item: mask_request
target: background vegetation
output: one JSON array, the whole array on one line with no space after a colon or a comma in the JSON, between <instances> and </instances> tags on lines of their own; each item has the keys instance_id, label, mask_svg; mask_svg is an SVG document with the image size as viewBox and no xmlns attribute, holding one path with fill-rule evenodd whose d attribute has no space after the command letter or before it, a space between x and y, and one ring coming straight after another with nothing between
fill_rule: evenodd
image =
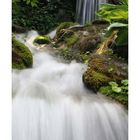
<instances>
[{"instance_id":1,"label":"background vegetation","mask_svg":"<svg viewBox=\"0 0 140 140\"><path fill-rule=\"evenodd\" d=\"M30 30L31 29L36 30L43 34L50 31L51 30L58 25L59 25L60 22L69 21L74 21L75 15L75 0L59 0L61 1L55 0L51 0L50 2L46 0L13 0L12 13L12 22L13 24L21 26Z\"/></svg>"}]
</instances>

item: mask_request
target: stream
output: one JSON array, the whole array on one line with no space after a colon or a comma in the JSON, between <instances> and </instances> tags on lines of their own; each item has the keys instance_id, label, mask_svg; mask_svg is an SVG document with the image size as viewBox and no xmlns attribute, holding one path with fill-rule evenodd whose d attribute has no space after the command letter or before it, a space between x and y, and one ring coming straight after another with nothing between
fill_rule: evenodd
<instances>
[{"instance_id":1,"label":"stream","mask_svg":"<svg viewBox=\"0 0 140 140\"><path fill-rule=\"evenodd\" d=\"M38 36L38 33L34 31L31 31L27 34L20 34L16 35L17 39L19 40L29 47L33 54L33 68L22 70L12 70L13 91L12 120L12 136L13 140L128 140L128 118L127 111L119 104L113 101L111 101L99 93L95 94L91 91L85 88L82 79L82 75L87 67L85 64L79 63L73 60L70 64L66 63L59 58L52 55L49 50L45 49L36 49L32 42L33 42L34 38Z\"/></svg>"}]
</instances>

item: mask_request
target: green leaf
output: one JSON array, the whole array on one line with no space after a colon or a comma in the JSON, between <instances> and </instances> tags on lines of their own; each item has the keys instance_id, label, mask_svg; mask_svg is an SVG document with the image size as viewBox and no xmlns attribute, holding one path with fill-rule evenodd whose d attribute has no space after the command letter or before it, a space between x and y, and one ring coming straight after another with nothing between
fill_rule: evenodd
<instances>
[{"instance_id":1,"label":"green leaf","mask_svg":"<svg viewBox=\"0 0 140 140\"><path fill-rule=\"evenodd\" d=\"M128 5L124 3L121 3L121 5L107 4L101 4L101 8L100 9L97 13L97 17L98 16L101 18L110 22L124 21L128 21Z\"/></svg>"},{"instance_id":2,"label":"green leaf","mask_svg":"<svg viewBox=\"0 0 140 140\"><path fill-rule=\"evenodd\" d=\"M112 90L117 93L119 93L123 90L121 88L116 86L112 86Z\"/></svg>"},{"instance_id":3,"label":"green leaf","mask_svg":"<svg viewBox=\"0 0 140 140\"><path fill-rule=\"evenodd\" d=\"M128 85L128 80L122 80L121 83L126 86Z\"/></svg>"},{"instance_id":4,"label":"green leaf","mask_svg":"<svg viewBox=\"0 0 140 140\"><path fill-rule=\"evenodd\" d=\"M116 22L118 23L114 23L109 26L106 33L106 36L110 36L112 33L112 32L117 30L118 31L117 38L115 40L116 45L118 45L119 46L128 44L128 24L120 23Z\"/></svg>"},{"instance_id":5,"label":"green leaf","mask_svg":"<svg viewBox=\"0 0 140 140\"><path fill-rule=\"evenodd\" d=\"M128 86L123 86L121 87L123 90L127 90L128 92Z\"/></svg>"},{"instance_id":6,"label":"green leaf","mask_svg":"<svg viewBox=\"0 0 140 140\"><path fill-rule=\"evenodd\" d=\"M110 85L113 87L118 87L118 84L115 82L109 82L109 86Z\"/></svg>"},{"instance_id":7,"label":"green leaf","mask_svg":"<svg viewBox=\"0 0 140 140\"><path fill-rule=\"evenodd\" d=\"M113 23L109 26L107 30L109 30L113 28L122 28L120 27L124 28L122 27L128 27L128 24L121 23L117 22Z\"/></svg>"}]
</instances>

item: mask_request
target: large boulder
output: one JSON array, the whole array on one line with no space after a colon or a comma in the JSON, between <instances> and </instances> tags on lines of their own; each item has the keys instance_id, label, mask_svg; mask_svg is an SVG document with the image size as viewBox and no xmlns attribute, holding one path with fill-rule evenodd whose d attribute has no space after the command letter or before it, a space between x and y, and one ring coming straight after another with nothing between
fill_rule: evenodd
<instances>
[{"instance_id":1,"label":"large boulder","mask_svg":"<svg viewBox=\"0 0 140 140\"><path fill-rule=\"evenodd\" d=\"M27 47L22 43L17 40L13 37L12 40L12 68L15 69L21 69L28 68L32 67L33 61L32 53L31 52L28 48L29 47Z\"/></svg>"},{"instance_id":2,"label":"large boulder","mask_svg":"<svg viewBox=\"0 0 140 140\"><path fill-rule=\"evenodd\" d=\"M98 44L101 43L101 36L99 35L94 35L96 36L92 35L90 36L82 37L81 40L80 38L78 42L74 44L72 48L83 52L90 51L94 51L97 47Z\"/></svg>"},{"instance_id":3,"label":"large boulder","mask_svg":"<svg viewBox=\"0 0 140 140\"><path fill-rule=\"evenodd\" d=\"M127 79L128 77L128 68L127 63L126 63L118 58L111 55L105 55L93 54L89 61L88 67L87 71L83 74L83 81L88 88L92 89L96 92L100 87L108 84L108 82L112 81L116 81L118 82L124 79Z\"/></svg>"}]
</instances>

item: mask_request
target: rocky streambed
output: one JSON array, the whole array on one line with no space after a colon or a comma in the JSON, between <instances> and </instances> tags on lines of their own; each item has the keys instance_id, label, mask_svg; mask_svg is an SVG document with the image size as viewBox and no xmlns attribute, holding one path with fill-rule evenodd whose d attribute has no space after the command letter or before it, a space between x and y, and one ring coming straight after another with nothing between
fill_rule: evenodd
<instances>
[{"instance_id":1,"label":"rocky streambed","mask_svg":"<svg viewBox=\"0 0 140 140\"><path fill-rule=\"evenodd\" d=\"M46 48L52 51L56 56L64 59L68 63L75 59L78 62L83 63L87 65L87 69L83 75L83 81L86 87L96 92L100 91L100 92L121 103L127 107L128 103L128 82L126 82L128 78L128 69L127 58L121 56L128 56L121 54L128 53L126 48L122 50L121 47L115 51L117 46L114 47L114 41L111 35L107 37L105 35L106 30L109 25L109 23L105 21L96 21L92 23L84 25L80 25L76 23L66 22L59 25L56 30L56 34L52 39L49 35L37 36L33 41L34 45L38 48L42 49ZM30 68L33 63L32 59L32 55L26 46L21 43L13 37L12 50L12 64L13 68L19 69ZM101 53L98 52L101 47L103 48Z\"/></svg>"}]
</instances>

